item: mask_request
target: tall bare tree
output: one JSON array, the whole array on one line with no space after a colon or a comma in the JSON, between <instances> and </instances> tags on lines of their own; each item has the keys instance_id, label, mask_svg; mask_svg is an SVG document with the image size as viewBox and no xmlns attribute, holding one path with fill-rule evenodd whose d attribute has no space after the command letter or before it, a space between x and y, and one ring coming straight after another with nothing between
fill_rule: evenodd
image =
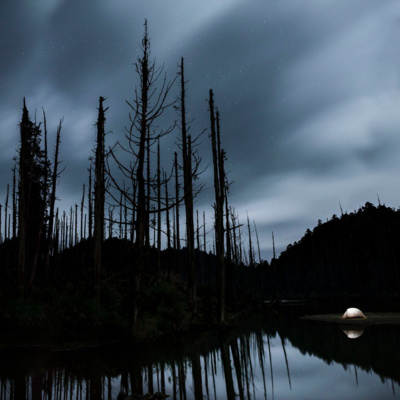
<instances>
[{"instance_id":1,"label":"tall bare tree","mask_svg":"<svg viewBox=\"0 0 400 400\"><path fill-rule=\"evenodd\" d=\"M130 179L132 188L135 188L133 193L126 189L110 171L110 167L106 168L111 182L110 195L117 204L120 200L113 191L123 194L132 213L135 213L136 253L133 269L133 292L134 296L133 313L133 324L136 325L138 313L138 305L145 262L145 254L146 234L149 221L149 213L158 213L157 209L150 208L149 192L147 183L150 175L147 168L145 175L146 153L150 155L150 148L162 137L172 132L175 123L162 130L156 123L163 115L166 110L174 104L175 100L170 101L169 97L174 81L168 81L166 75L163 76L163 67L157 67L155 61L150 59L150 41L148 33L147 19L144 25L144 33L141 45L141 55L137 60L135 64L136 73L140 82L139 88L135 88L135 96L133 102L126 101L130 108L130 126L125 137L128 144L124 146L118 142L110 151L110 155L125 178ZM130 157L128 164L124 164L116 154L119 149ZM148 156L146 167L150 168L150 161ZM166 182L159 182L163 185Z\"/></svg>"},{"instance_id":2,"label":"tall bare tree","mask_svg":"<svg viewBox=\"0 0 400 400\"><path fill-rule=\"evenodd\" d=\"M13 224L12 222L13 228L13 232L12 236L14 239L17 235L17 198L16 194L17 190L16 183L16 167L14 166L12 170L13 172L13 184L12 197L13 209L12 218Z\"/></svg>"},{"instance_id":3,"label":"tall bare tree","mask_svg":"<svg viewBox=\"0 0 400 400\"><path fill-rule=\"evenodd\" d=\"M7 189L5 202L4 213L4 237L6 241L9 238L7 232L7 228L8 210L9 192L9 184L7 184Z\"/></svg>"},{"instance_id":4,"label":"tall bare tree","mask_svg":"<svg viewBox=\"0 0 400 400\"><path fill-rule=\"evenodd\" d=\"M193 141L188 132L190 128L186 119L186 84L184 70L184 59L181 57L180 69L179 73L181 90L180 93L179 104L176 108L180 113L180 118L181 140L180 144L182 152L182 164L184 183L183 187L185 208L187 245L188 255L188 268L190 285L192 293L192 304L193 312L197 313L197 290L194 245L195 238L194 229L193 201L195 196L201 191L202 187L194 188L193 180L196 180L200 173L199 168L201 160L197 153L193 151L193 144L201 134Z\"/></svg>"},{"instance_id":5,"label":"tall bare tree","mask_svg":"<svg viewBox=\"0 0 400 400\"><path fill-rule=\"evenodd\" d=\"M93 201L92 196L93 198L92 185L92 167L91 164L88 170L89 171L88 192L88 235L89 239L92 238L93 228Z\"/></svg>"},{"instance_id":6,"label":"tall bare tree","mask_svg":"<svg viewBox=\"0 0 400 400\"><path fill-rule=\"evenodd\" d=\"M94 262L93 269L93 273L95 298L98 304L100 301L100 285L102 249L102 245L104 238L104 217L105 195L105 120L106 122L105 113L109 108L104 109L103 103L106 99L100 96L99 99L99 103L97 125L97 135L95 157L95 192L94 215L94 247L93 258Z\"/></svg>"},{"instance_id":7,"label":"tall bare tree","mask_svg":"<svg viewBox=\"0 0 400 400\"><path fill-rule=\"evenodd\" d=\"M180 220L179 205L180 207L179 192L180 187L179 184L179 178L178 169L179 169L177 152L174 152L174 156L175 178L175 203L176 201L175 217L176 245L176 249L180 251Z\"/></svg>"},{"instance_id":8,"label":"tall bare tree","mask_svg":"<svg viewBox=\"0 0 400 400\"><path fill-rule=\"evenodd\" d=\"M49 264L49 259L51 248L53 245L53 236L54 218L54 214L56 195L56 191L57 181L62 171L59 171L58 168L60 163L59 160L59 149L61 141L61 134L62 124L63 120L61 119L57 128L56 139L56 143L54 153L54 158L52 174L51 181L51 188L49 206L49 220L47 242L47 248L45 256L45 266L47 271Z\"/></svg>"},{"instance_id":9,"label":"tall bare tree","mask_svg":"<svg viewBox=\"0 0 400 400\"><path fill-rule=\"evenodd\" d=\"M83 222L84 218L83 216L84 214L84 209L85 191L85 184L83 184L82 192L81 207L81 211L80 209L81 214L80 221L80 238L81 242L83 240L85 235L84 232L84 226L85 228L84 221Z\"/></svg>"},{"instance_id":10,"label":"tall bare tree","mask_svg":"<svg viewBox=\"0 0 400 400\"><path fill-rule=\"evenodd\" d=\"M215 114L215 109L213 96L213 92L210 88L209 95L209 108L210 114L211 136L214 174L214 180L215 202L214 206L215 214L215 228L216 250L219 278L218 280L219 284L218 290L219 300L219 313L218 317L220 325L225 323L225 300L226 296L225 273L224 240L224 228L223 224L224 218L224 199L226 191L225 184L226 183L224 166L225 152L221 147L220 132L220 120L218 110Z\"/></svg>"}]
</instances>

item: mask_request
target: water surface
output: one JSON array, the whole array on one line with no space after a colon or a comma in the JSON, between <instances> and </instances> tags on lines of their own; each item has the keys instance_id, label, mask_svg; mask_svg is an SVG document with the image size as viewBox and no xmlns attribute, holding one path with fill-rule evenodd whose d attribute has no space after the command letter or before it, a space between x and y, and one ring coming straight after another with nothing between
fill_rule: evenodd
<instances>
[{"instance_id":1,"label":"water surface","mask_svg":"<svg viewBox=\"0 0 400 400\"><path fill-rule=\"evenodd\" d=\"M3 349L0 353L0 400L29 399L35 400L60 399L115 399L120 391L140 393L163 391L177 399L329 399L387 399L400 398L400 353L399 349L400 327L392 326L372 326L361 332L344 333L340 326L325 323L300 320L298 311L286 311L278 313L266 312L245 327L238 327L223 333L215 331L168 339L163 342L134 347L114 347L73 352L48 352L41 349Z\"/></svg>"}]
</instances>

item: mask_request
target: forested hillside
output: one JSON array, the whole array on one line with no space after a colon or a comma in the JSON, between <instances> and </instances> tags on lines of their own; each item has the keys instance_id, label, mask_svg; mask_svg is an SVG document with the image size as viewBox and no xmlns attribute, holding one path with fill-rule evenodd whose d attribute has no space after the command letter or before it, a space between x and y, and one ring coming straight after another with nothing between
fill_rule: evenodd
<instances>
[{"instance_id":1,"label":"forested hillside","mask_svg":"<svg viewBox=\"0 0 400 400\"><path fill-rule=\"evenodd\" d=\"M372 203L367 203L356 212L344 213L339 217L333 215L331 219L325 223L320 223L312 230L308 230L298 243L291 245L280 255L279 259L272 263L277 290L287 296L294 295L309 295L313 293L320 295L339 295L343 294L376 295L382 295L399 293L400 281L400 211L381 205L375 207Z\"/></svg>"}]
</instances>

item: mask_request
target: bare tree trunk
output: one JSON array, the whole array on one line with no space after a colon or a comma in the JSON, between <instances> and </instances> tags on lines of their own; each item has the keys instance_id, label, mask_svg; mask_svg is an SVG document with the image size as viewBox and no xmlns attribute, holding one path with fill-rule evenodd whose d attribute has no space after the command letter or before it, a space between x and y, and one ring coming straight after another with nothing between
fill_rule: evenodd
<instances>
[{"instance_id":1,"label":"bare tree trunk","mask_svg":"<svg viewBox=\"0 0 400 400\"><path fill-rule=\"evenodd\" d=\"M254 227L255 229L257 244L258 251L259 263L261 264L262 261L261 256L260 246L259 242L259 238L257 229L255 221L253 220Z\"/></svg>"},{"instance_id":2,"label":"bare tree trunk","mask_svg":"<svg viewBox=\"0 0 400 400\"><path fill-rule=\"evenodd\" d=\"M197 297L196 276L194 250L194 233L193 210L193 196L192 173L192 161L191 138L187 134L186 111L185 97L186 95L185 89L184 66L183 58L181 58L180 74L181 82L181 94L180 98L181 120L182 142L182 152L184 181L184 199L185 203L186 225L187 246L188 252L188 264L190 285L192 292L192 304L193 312L197 314Z\"/></svg>"},{"instance_id":3,"label":"bare tree trunk","mask_svg":"<svg viewBox=\"0 0 400 400\"><path fill-rule=\"evenodd\" d=\"M61 241L61 250L62 252L65 248L66 238L65 226L66 228L66 213L64 209L63 214L62 222Z\"/></svg>"},{"instance_id":4,"label":"bare tree trunk","mask_svg":"<svg viewBox=\"0 0 400 400\"><path fill-rule=\"evenodd\" d=\"M123 235L122 229L123 211L123 194L122 191L120 195L119 210L119 238L122 239Z\"/></svg>"},{"instance_id":5,"label":"bare tree trunk","mask_svg":"<svg viewBox=\"0 0 400 400\"><path fill-rule=\"evenodd\" d=\"M84 238L84 223L83 219L84 211L85 190L85 184L83 184L82 194L81 207L80 214L81 212L80 221L80 240L82 241Z\"/></svg>"},{"instance_id":6,"label":"bare tree trunk","mask_svg":"<svg viewBox=\"0 0 400 400\"><path fill-rule=\"evenodd\" d=\"M187 140L188 146L188 150L186 163L187 179L187 192L185 189L185 201L186 199L186 194L188 194L187 213L187 238L189 259L190 273L192 282L191 283L192 290L193 310L194 314L198 313L197 312L197 274L195 261L194 244L194 229L193 212L194 214L193 205L193 197L192 174L192 146L191 137L192 136L188 135Z\"/></svg>"},{"instance_id":7,"label":"bare tree trunk","mask_svg":"<svg viewBox=\"0 0 400 400\"><path fill-rule=\"evenodd\" d=\"M70 212L70 219L69 228L70 226L69 235L69 247L72 248L73 246L74 240L73 242L74 234L74 213L73 208L71 205Z\"/></svg>"},{"instance_id":8,"label":"bare tree trunk","mask_svg":"<svg viewBox=\"0 0 400 400\"><path fill-rule=\"evenodd\" d=\"M9 184L7 184L7 188L5 204L4 211L4 237L6 241L8 239L7 228L8 210L9 189Z\"/></svg>"},{"instance_id":9,"label":"bare tree trunk","mask_svg":"<svg viewBox=\"0 0 400 400\"><path fill-rule=\"evenodd\" d=\"M158 277L160 280L161 272L161 217L161 181L160 158L160 144L158 139L157 154L157 211L157 259Z\"/></svg>"},{"instance_id":10,"label":"bare tree trunk","mask_svg":"<svg viewBox=\"0 0 400 400\"><path fill-rule=\"evenodd\" d=\"M219 112L215 119L214 108L213 93L210 89L209 107L210 111L210 116L211 132L214 173L215 207L216 252L219 276L218 282L219 308L219 313L218 317L220 325L225 323L225 289L225 270L224 247L223 209L224 204L225 182L224 166L223 165L224 153L220 146Z\"/></svg>"},{"instance_id":11,"label":"bare tree trunk","mask_svg":"<svg viewBox=\"0 0 400 400\"><path fill-rule=\"evenodd\" d=\"M108 233L108 238L112 238L113 236L113 211L114 211L112 207L109 207L109 216Z\"/></svg>"},{"instance_id":12,"label":"bare tree trunk","mask_svg":"<svg viewBox=\"0 0 400 400\"><path fill-rule=\"evenodd\" d=\"M252 236L250 224L249 219L248 213L247 215L248 234L249 236L249 265L250 267L254 267L254 252L252 244Z\"/></svg>"},{"instance_id":13,"label":"bare tree trunk","mask_svg":"<svg viewBox=\"0 0 400 400\"><path fill-rule=\"evenodd\" d=\"M78 242L78 204L75 204L75 228L74 245L76 246Z\"/></svg>"},{"instance_id":14,"label":"bare tree trunk","mask_svg":"<svg viewBox=\"0 0 400 400\"><path fill-rule=\"evenodd\" d=\"M178 249L177 248L176 241L176 223L175 212L175 208L173 208L172 211L172 245L174 250Z\"/></svg>"},{"instance_id":15,"label":"bare tree trunk","mask_svg":"<svg viewBox=\"0 0 400 400\"><path fill-rule=\"evenodd\" d=\"M88 235L89 239L92 238L93 226L92 227L93 219L93 212L92 193L92 166L90 166L89 169L89 179L88 198Z\"/></svg>"},{"instance_id":16,"label":"bare tree trunk","mask_svg":"<svg viewBox=\"0 0 400 400\"><path fill-rule=\"evenodd\" d=\"M199 221L199 217L198 208L196 211L196 223L197 221L196 232L197 248L200 252L200 232Z\"/></svg>"},{"instance_id":17,"label":"bare tree trunk","mask_svg":"<svg viewBox=\"0 0 400 400\"><path fill-rule=\"evenodd\" d=\"M226 189L225 194L225 217L226 229L225 227L226 235L226 252L227 260L230 262L232 259L232 253L231 236L230 217L228 203L228 192Z\"/></svg>"},{"instance_id":18,"label":"bare tree trunk","mask_svg":"<svg viewBox=\"0 0 400 400\"><path fill-rule=\"evenodd\" d=\"M84 233L83 233L85 240L87 236L86 228L87 230L87 215L85 212L84 217Z\"/></svg>"},{"instance_id":19,"label":"bare tree trunk","mask_svg":"<svg viewBox=\"0 0 400 400\"><path fill-rule=\"evenodd\" d=\"M176 249L180 251L180 228L179 207L179 188L178 171L178 167L177 152L174 152L174 156L175 176L175 196L176 206L175 210L176 224Z\"/></svg>"},{"instance_id":20,"label":"bare tree trunk","mask_svg":"<svg viewBox=\"0 0 400 400\"><path fill-rule=\"evenodd\" d=\"M58 254L59 250L60 231L60 225L59 214L59 210L57 207L56 212L55 220L56 222L55 227L55 231L54 250L54 254Z\"/></svg>"},{"instance_id":21,"label":"bare tree trunk","mask_svg":"<svg viewBox=\"0 0 400 400\"><path fill-rule=\"evenodd\" d=\"M45 256L45 269L48 270L49 264L49 257L52 245L52 238L54 223L54 212L56 195L56 191L57 179L59 175L58 168L59 163L58 159L61 134L62 121L61 119L57 128L56 143L54 157L54 161L52 177L52 185L50 197L49 225L47 241L47 248Z\"/></svg>"},{"instance_id":22,"label":"bare tree trunk","mask_svg":"<svg viewBox=\"0 0 400 400\"><path fill-rule=\"evenodd\" d=\"M17 209L16 192L17 188L16 187L16 167L14 166L12 170L13 172L13 184L12 197L13 209L12 220L13 230L12 237L14 238L18 235L16 234L17 222Z\"/></svg>"},{"instance_id":23,"label":"bare tree trunk","mask_svg":"<svg viewBox=\"0 0 400 400\"><path fill-rule=\"evenodd\" d=\"M274 261L276 258L275 245L274 234L272 230L272 235L273 251L273 257Z\"/></svg>"},{"instance_id":24,"label":"bare tree trunk","mask_svg":"<svg viewBox=\"0 0 400 400\"><path fill-rule=\"evenodd\" d=\"M170 223L169 206L169 202L168 185L168 181L166 177L166 174L164 174L165 188L165 194L166 214L166 220L167 244L167 248L170 249L171 247L171 230Z\"/></svg>"},{"instance_id":25,"label":"bare tree trunk","mask_svg":"<svg viewBox=\"0 0 400 400\"><path fill-rule=\"evenodd\" d=\"M94 279L94 293L97 304L100 304L101 269L102 245L104 238L104 215L105 193L105 119L105 113L108 108L104 109L103 106L104 98L99 96L99 102L97 126L97 139L95 165L95 175L96 179L95 184L95 200L94 231L94 251L93 255L94 263L93 267Z\"/></svg>"},{"instance_id":26,"label":"bare tree trunk","mask_svg":"<svg viewBox=\"0 0 400 400\"><path fill-rule=\"evenodd\" d=\"M124 220L125 224L124 231L124 239L127 240L128 223L127 214L127 204L126 195L124 198Z\"/></svg>"},{"instance_id":27,"label":"bare tree trunk","mask_svg":"<svg viewBox=\"0 0 400 400\"><path fill-rule=\"evenodd\" d=\"M146 203L146 213L145 234L145 243L146 247L150 247L150 209L151 187L151 180L150 157L150 127L147 127L147 133L146 154L147 152L146 171L147 176L146 179L147 188Z\"/></svg>"},{"instance_id":28,"label":"bare tree trunk","mask_svg":"<svg viewBox=\"0 0 400 400\"><path fill-rule=\"evenodd\" d=\"M205 211L203 211L203 242L204 252L206 252L206 224Z\"/></svg>"},{"instance_id":29,"label":"bare tree trunk","mask_svg":"<svg viewBox=\"0 0 400 400\"><path fill-rule=\"evenodd\" d=\"M239 241L239 262L242 263L243 263L243 257L242 240L242 235L240 227L239 229L238 239Z\"/></svg>"},{"instance_id":30,"label":"bare tree trunk","mask_svg":"<svg viewBox=\"0 0 400 400\"><path fill-rule=\"evenodd\" d=\"M132 181L133 190L132 201L132 211L131 230L131 235L130 239L133 244L133 242L135 238L136 220L136 199L137 185L135 181L133 179Z\"/></svg>"},{"instance_id":31,"label":"bare tree trunk","mask_svg":"<svg viewBox=\"0 0 400 400\"><path fill-rule=\"evenodd\" d=\"M136 263L136 267L134 273L134 286L133 290L134 294L133 313L133 325L136 326L138 314L138 306L140 294L142 277L144 268L144 251L146 223L146 197L144 171L146 140L148 129L148 108L149 84L149 41L147 29L147 20L145 23L145 33L142 40L143 56L139 61L139 65L141 77L141 94L140 99L141 103L141 107L139 111L140 117L139 148L137 162L137 168L136 175L138 187L137 202L136 231L137 254Z\"/></svg>"}]
</instances>

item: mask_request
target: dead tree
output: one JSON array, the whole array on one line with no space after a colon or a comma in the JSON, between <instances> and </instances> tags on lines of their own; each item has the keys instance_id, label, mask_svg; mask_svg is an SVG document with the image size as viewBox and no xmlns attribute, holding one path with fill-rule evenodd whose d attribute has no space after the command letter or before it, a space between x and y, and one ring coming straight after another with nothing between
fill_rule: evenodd
<instances>
[{"instance_id":1,"label":"dead tree","mask_svg":"<svg viewBox=\"0 0 400 400\"><path fill-rule=\"evenodd\" d=\"M157 267L159 278L161 275L161 235L162 231L161 222L161 179L160 158L160 144L158 139L157 144L157 211L158 209L157 216Z\"/></svg>"},{"instance_id":2,"label":"dead tree","mask_svg":"<svg viewBox=\"0 0 400 400\"><path fill-rule=\"evenodd\" d=\"M17 207L16 190L17 192L16 183L16 167L14 166L12 170L13 172L13 181L12 200L13 207L12 220L13 230L12 236L14 239L17 235L16 231L17 225Z\"/></svg>"},{"instance_id":3,"label":"dead tree","mask_svg":"<svg viewBox=\"0 0 400 400\"><path fill-rule=\"evenodd\" d=\"M273 252L273 260L277 259L276 258L275 243L274 234L272 230L272 236Z\"/></svg>"},{"instance_id":4,"label":"dead tree","mask_svg":"<svg viewBox=\"0 0 400 400\"><path fill-rule=\"evenodd\" d=\"M78 242L78 204L75 204L75 230L74 241L74 245L76 246Z\"/></svg>"},{"instance_id":5,"label":"dead tree","mask_svg":"<svg viewBox=\"0 0 400 400\"><path fill-rule=\"evenodd\" d=\"M80 214L81 212L80 221L80 240L82 241L84 238L84 224L83 220L84 210L85 190L85 184L83 184L82 193L81 205L81 209Z\"/></svg>"},{"instance_id":6,"label":"dead tree","mask_svg":"<svg viewBox=\"0 0 400 400\"><path fill-rule=\"evenodd\" d=\"M200 173L199 168L201 160L197 153L193 151L193 143L202 135L200 134L193 142L191 137L188 133L190 128L186 119L186 91L185 86L186 84L184 72L184 61L182 57L179 72L181 87L181 91L179 100L179 104L176 108L180 114L180 120L181 138L180 145L182 153L183 184L186 224L186 236L187 240L189 283L192 293L192 309L195 314L197 311L197 296L196 273L195 265L194 242L195 238L194 231L194 216L193 201L195 196L201 191L202 187L194 187L193 181L196 180Z\"/></svg>"},{"instance_id":7,"label":"dead tree","mask_svg":"<svg viewBox=\"0 0 400 400\"><path fill-rule=\"evenodd\" d=\"M179 208L180 204L179 199L179 193L178 164L177 152L174 152L174 156L175 178L175 198L176 206L175 213L176 223L175 221L176 229L176 249L180 251L180 225Z\"/></svg>"},{"instance_id":8,"label":"dead tree","mask_svg":"<svg viewBox=\"0 0 400 400\"><path fill-rule=\"evenodd\" d=\"M133 314L132 323L136 326L141 285L145 263L145 246L147 227L149 223L148 213L159 212L155 209L150 209L149 193L146 189L149 173L145 177L146 154L147 147L149 155L151 146L156 143L158 139L172 132L174 124L165 129L160 129L156 124L168 108L173 106L174 102L168 100L171 89L174 81L167 81L166 74L162 78L163 68L157 67L155 61L150 60L150 43L147 26L147 21L145 21L144 35L141 44L141 55L135 63L135 69L140 81L140 87L135 90L135 96L133 102L126 101L131 110L130 116L130 125L126 133L127 147L118 142L110 151L110 157L124 177L131 181L131 187L136 187L135 196L122 185L107 166L107 174L110 178L110 195L117 204L120 200L115 192L122 193L127 202L127 207L136 214L135 221L136 245L136 257L134 261L133 276ZM130 162L125 164L115 155L118 150L126 153L130 158ZM150 159L146 165L150 167Z\"/></svg>"},{"instance_id":9,"label":"dead tree","mask_svg":"<svg viewBox=\"0 0 400 400\"><path fill-rule=\"evenodd\" d=\"M203 211L203 249L205 253L206 251L206 222L205 211Z\"/></svg>"},{"instance_id":10,"label":"dead tree","mask_svg":"<svg viewBox=\"0 0 400 400\"><path fill-rule=\"evenodd\" d=\"M199 217L198 208L196 211L196 236L197 248L200 252L200 230L199 221Z\"/></svg>"},{"instance_id":11,"label":"dead tree","mask_svg":"<svg viewBox=\"0 0 400 400\"><path fill-rule=\"evenodd\" d=\"M252 243L252 235L250 223L248 213L247 214L247 222L248 228L249 246L249 265L250 267L254 267L255 266L254 259L254 251Z\"/></svg>"},{"instance_id":12,"label":"dead tree","mask_svg":"<svg viewBox=\"0 0 400 400\"><path fill-rule=\"evenodd\" d=\"M123 225L123 211L124 199L122 194L122 192L120 196L119 211L119 238L122 239L123 235L122 227Z\"/></svg>"},{"instance_id":13,"label":"dead tree","mask_svg":"<svg viewBox=\"0 0 400 400\"><path fill-rule=\"evenodd\" d=\"M9 191L9 184L7 184L7 189L5 202L4 213L4 237L6 241L8 239L7 230L8 209Z\"/></svg>"},{"instance_id":14,"label":"dead tree","mask_svg":"<svg viewBox=\"0 0 400 400\"><path fill-rule=\"evenodd\" d=\"M214 206L215 214L215 229L216 251L219 278L218 281L219 311L218 319L220 324L224 324L225 320L225 299L226 295L225 282L225 269L224 246L224 229L223 225L224 213L223 209L224 207L225 185L225 173L224 166L225 152L222 148L221 150L219 113L215 114L215 110L212 90L209 91L209 106L210 116L211 134L212 150L214 173L214 180L215 202Z\"/></svg>"},{"instance_id":15,"label":"dead tree","mask_svg":"<svg viewBox=\"0 0 400 400\"><path fill-rule=\"evenodd\" d=\"M93 226L93 212L92 191L92 167L91 164L88 170L89 172L88 193L88 235L89 239L92 238Z\"/></svg>"},{"instance_id":16,"label":"dead tree","mask_svg":"<svg viewBox=\"0 0 400 400\"><path fill-rule=\"evenodd\" d=\"M44 182L44 178L48 173L45 169L49 167L43 151L40 146L41 138L41 131L40 124L33 123L30 119L24 98L22 116L20 127L19 172L18 239L18 261L17 265L18 277L18 287L20 296L23 300L28 293L28 289L32 288L35 278L40 246L43 234L43 227L46 209L46 203L47 193L44 193L48 185Z\"/></svg>"},{"instance_id":17,"label":"dead tree","mask_svg":"<svg viewBox=\"0 0 400 400\"><path fill-rule=\"evenodd\" d=\"M93 271L94 287L94 293L97 304L100 302L100 285L102 249L102 245L104 238L104 217L105 195L105 120L106 122L105 113L109 108L104 109L103 103L106 99L100 96L99 99L99 103L97 125L97 135L95 157L95 184L94 223Z\"/></svg>"},{"instance_id":18,"label":"dead tree","mask_svg":"<svg viewBox=\"0 0 400 400\"><path fill-rule=\"evenodd\" d=\"M47 248L45 256L45 267L47 271L49 264L49 260L50 252L52 247L54 220L54 214L56 195L56 191L57 181L62 171L58 171L58 167L60 163L58 159L59 159L59 148L61 141L61 132L62 124L63 120L61 119L57 128L56 139L56 143L54 153L54 158L52 175L51 180L51 188L49 206L49 220L47 240Z\"/></svg>"},{"instance_id":19,"label":"dead tree","mask_svg":"<svg viewBox=\"0 0 400 400\"><path fill-rule=\"evenodd\" d=\"M256 237L257 243L258 255L260 265L262 262L260 247L259 238L257 229L255 221L253 219L253 222L255 230Z\"/></svg>"},{"instance_id":20,"label":"dead tree","mask_svg":"<svg viewBox=\"0 0 400 400\"><path fill-rule=\"evenodd\" d=\"M165 191L165 195L166 213L166 223L167 243L167 248L170 249L171 247L171 231L169 209L169 202L168 185L168 181L166 177L166 175L164 172Z\"/></svg>"},{"instance_id":21,"label":"dead tree","mask_svg":"<svg viewBox=\"0 0 400 400\"><path fill-rule=\"evenodd\" d=\"M146 187L147 191L146 198L146 209L147 211L145 215L146 219L144 226L145 226L145 246L148 247L150 246L150 214L149 209L150 211L151 197L151 173L150 150L150 127L147 128L146 149L147 156L146 163Z\"/></svg>"}]
</instances>

